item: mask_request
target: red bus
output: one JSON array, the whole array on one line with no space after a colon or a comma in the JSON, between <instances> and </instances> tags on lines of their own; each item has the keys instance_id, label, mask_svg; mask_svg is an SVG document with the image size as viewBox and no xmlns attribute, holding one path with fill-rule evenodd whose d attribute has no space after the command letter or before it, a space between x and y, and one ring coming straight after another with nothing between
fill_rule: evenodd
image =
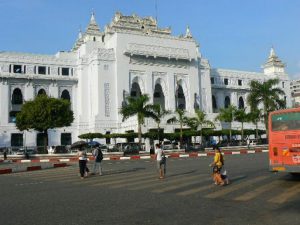
<instances>
[{"instance_id":1,"label":"red bus","mask_svg":"<svg viewBox=\"0 0 300 225\"><path fill-rule=\"evenodd\" d=\"M271 171L277 171L293 173L300 173L300 108L293 108L291 109L287 109L275 111L269 114L269 125L268 123L269 131L269 167Z\"/></svg>"}]
</instances>

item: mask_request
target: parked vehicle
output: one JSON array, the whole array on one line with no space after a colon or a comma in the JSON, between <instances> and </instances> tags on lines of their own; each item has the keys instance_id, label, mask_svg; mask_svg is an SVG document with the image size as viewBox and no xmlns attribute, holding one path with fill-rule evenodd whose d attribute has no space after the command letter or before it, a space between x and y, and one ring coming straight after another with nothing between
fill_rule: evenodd
<instances>
[{"instance_id":1,"label":"parked vehicle","mask_svg":"<svg viewBox=\"0 0 300 225\"><path fill-rule=\"evenodd\" d=\"M16 155L27 155L25 154L32 155L37 154L37 151L34 149L24 149L23 148L19 149L16 153Z\"/></svg>"},{"instance_id":2,"label":"parked vehicle","mask_svg":"<svg viewBox=\"0 0 300 225\"><path fill-rule=\"evenodd\" d=\"M174 149L174 146L171 141L163 141L162 148L164 150L170 150Z\"/></svg>"}]
</instances>

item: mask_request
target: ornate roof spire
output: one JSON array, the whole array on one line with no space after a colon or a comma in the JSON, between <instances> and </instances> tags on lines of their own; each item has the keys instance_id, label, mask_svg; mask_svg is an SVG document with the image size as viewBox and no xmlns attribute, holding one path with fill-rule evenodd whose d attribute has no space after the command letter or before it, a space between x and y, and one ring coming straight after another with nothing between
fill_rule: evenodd
<instances>
[{"instance_id":1,"label":"ornate roof spire","mask_svg":"<svg viewBox=\"0 0 300 225\"><path fill-rule=\"evenodd\" d=\"M272 74L276 72L276 73L280 72L280 73L284 72L285 65L279 58L276 54L273 45L270 50L270 53L266 63L263 66L265 75L266 74Z\"/></svg>"},{"instance_id":2,"label":"ornate roof spire","mask_svg":"<svg viewBox=\"0 0 300 225\"><path fill-rule=\"evenodd\" d=\"M269 58L274 57L276 57L276 54L274 49L272 45L270 52Z\"/></svg>"},{"instance_id":3,"label":"ornate roof spire","mask_svg":"<svg viewBox=\"0 0 300 225\"><path fill-rule=\"evenodd\" d=\"M99 34L100 30L100 29L95 19L95 14L93 10L91 17L90 22L87 28L86 33L87 34L94 35Z\"/></svg>"},{"instance_id":4,"label":"ornate roof spire","mask_svg":"<svg viewBox=\"0 0 300 225\"><path fill-rule=\"evenodd\" d=\"M81 39L82 38L82 34L81 25L79 29L78 39Z\"/></svg>"},{"instance_id":5,"label":"ornate roof spire","mask_svg":"<svg viewBox=\"0 0 300 225\"><path fill-rule=\"evenodd\" d=\"M185 38L193 38L191 33L190 28L191 27L187 26L186 31Z\"/></svg>"},{"instance_id":6,"label":"ornate roof spire","mask_svg":"<svg viewBox=\"0 0 300 225\"><path fill-rule=\"evenodd\" d=\"M94 10L93 9L91 16L90 23L96 23Z\"/></svg>"}]
</instances>

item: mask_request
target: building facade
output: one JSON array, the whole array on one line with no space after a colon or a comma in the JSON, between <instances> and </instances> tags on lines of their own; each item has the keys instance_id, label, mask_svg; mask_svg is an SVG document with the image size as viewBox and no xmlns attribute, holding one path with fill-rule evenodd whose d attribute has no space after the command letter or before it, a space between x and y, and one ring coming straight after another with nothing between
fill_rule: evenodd
<instances>
[{"instance_id":1,"label":"building facade","mask_svg":"<svg viewBox=\"0 0 300 225\"><path fill-rule=\"evenodd\" d=\"M292 106L295 107L299 107L300 105L300 80L292 80L290 84L291 92Z\"/></svg>"},{"instance_id":2,"label":"building facade","mask_svg":"<svg viewBox=\"0 0 300 225\"><path fill-rule=\"evenodd\" d=\"M13 146L17 145L36 146L41 142L40 134L34 131L28 131L20 132L15 125L16 113L20 111L23 103L34 98L39 94L46 94L51 97L70 99L75 119L70 127L48 130L49 145L66 145L77 140L79 134L91 132L99 132L104 134L137 131L137 120L133 117L122 123L122 117L119 113L120 108L126 103L126 96L150 95L150 102L159 104L165 109L173 111L178 108L185 109L188 115L193 115L195 109L202 109L212 120L216 115L218 110L231 104L240 108L247 107L246 99L249 92L249 84L252 79L263 81L275 77L280 79L280 86L286 93L285 98L289 107L291 103L289 78L284 69L285 65L281 62L272 49L261 73L211 68L208 60L201 56L198 43L193 37L188 27L184 35L177 36L171 35L171 28L159 28L155 19L148 17L142 18L136 15L125 16L120 13L116 13L113 19L104 29L100 29L93 14L85 32L80 32L72 50L65 52L59 52L55 55L41 55L24 53L0 52L0 146ZM148 119L142 131L157 127L154 121ZM178 125L167 125L162 122L162 127L167 132L172 132ZM240 127L239 123L232 126ZM218 129L222 124L217 124Z\"/></svg>"}]
</instances>

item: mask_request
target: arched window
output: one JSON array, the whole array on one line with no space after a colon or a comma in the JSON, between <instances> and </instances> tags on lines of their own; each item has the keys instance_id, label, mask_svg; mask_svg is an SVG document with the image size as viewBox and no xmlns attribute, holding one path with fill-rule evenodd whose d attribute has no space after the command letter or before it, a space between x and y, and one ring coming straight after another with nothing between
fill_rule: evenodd
<instances>
[{"instance_id":1,"label":"arched window","mask_svg":"<svg viewBox=\"0 0 300 225\"><path fill-rule=\"evenodd\" d=\"M137 97L141 96L141 91L140 87L138 83L134 82L132 85L130 93L131 98L132 97Z\"/></svg>"},{"instance_id":2,"label":"arched window","mask_svg":"<svg viewBox=\"0 0 300 225\"><path fill-rule=\"evenodd\" d=\"M217 110L217 104L216 99L214 95L212 95L212 103L213 111L216 110Z\"/></svg>"},{"instance_id":3,"label":"arched window","mask_svg":"<svg viewBox=\"0 0 300 225\"><path fill-rule=\"evenodd\" d=\"M38 95L46 95L46 91L43 89L41 89L38 91Z\"/></svg>"},{"instance_id":4,"label":"arched window","mask_svg":"<svg viewBox=\"0 0 300 225\"><path fill-rule=\"evenodd\" d=\"M165 98L162 88L160 84L157 84L156 83L154 92L153 97L153 102L154 104L158 104L162 106L160 107L163 109L165 109Z\"/></svg>"},{"instance_id":5,"label":"arched window","mask_svg":"<svg viewBox=\"0 0 300 225\"><path fill-rule=\"evenodd\" d=\"M176 105L177 107L175 108L185 110L186 108L186 104L185 97L182 86L180 85L178 85L178 88L176 92L176 97L177 95L176 99L177 103Z\"/></svg>"},{"instance_id":6,"label":"arched window","mask_svg":"<svg viewBox=\"0 0 300 225\"><path fill-rule=\"evenodd\" d=\"M61 98L66 100L70 101L70 95L68 90L64 90L61 95Z\"/></svg>"},{"instance_id":7,"label":"arched window","mask_svg":"<svg viewBox=\"0 0 300 225\"><path fill-rule=\"evenodd\" d=\"M244 101L242 97L240 97L239 100L239 104L238 108L241 109L245 108L244 107Z\"/></svg>"},{"instance_id":8,"label":"arched window","mask_svg":"<svg viewBox=\"0 0 300 225\"><path fill-rule=\"evenodd\" d=\"M15 88L17 89L14 89L12 96L12 104L23 104L23 98L21 90L19 88Z\"/></svg>"},{"instance_id":9,"label":"arched window","mask_svg":"<svg viewBox=\"0 0 300 225\"><path fill-rule=\"evenodd\" d=\"M224 104L225 108L228 108L230 104L230 99L228 95L227 97L226 95Z\"/></svg>"}]
</instances>

